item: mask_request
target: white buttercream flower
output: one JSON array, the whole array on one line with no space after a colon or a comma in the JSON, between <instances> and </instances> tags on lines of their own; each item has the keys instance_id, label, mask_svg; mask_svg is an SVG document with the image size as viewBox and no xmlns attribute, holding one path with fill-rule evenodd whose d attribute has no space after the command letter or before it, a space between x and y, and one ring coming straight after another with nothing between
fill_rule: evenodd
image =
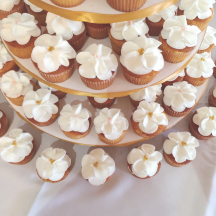
<instances>
[{"instance_id":1,"label":"white buttercream flower","mask_svg":"<svg viewBox=\"0 0 216 216\"><path fill-rule=\"evenodd\" d=\"M96 102L101 104L104 103L109 99L114 99L112 98L102 98L94 97L94 99Z\"/></svg>"},{"instance_id":2,"label":"white buttercream flower","mask_svg":"<svg viewBox=\"0 0 216 216\"><path fill-rule=\"evenodd\" d=\"M136 148L132 149L128 155L127 159L128 163L132 165L132 174L133 174L140 178L145 178L148 176L154 176L156 173L158 169L158 165L159 163L162 159L162 155L160 152L156 151L154 146L149 144L144 144L140 146L139 146Z\"/></svg>"},{"instance_id":3,"label":"white buttercream flower","mask_svg":"<svg viewBox=\"0 0 216 216\"><path fill-rule=\"evenodd\" d=\"M111 109L105 108L101 110L99 114L94 120L95 129L98 134L102 133L107 139L112 140L118 139L122 134L123 132L124 131L128 129L129 125L128 121L124 116L120 109L114 109L116 108Z\"/></svg>"},{"instance_id":4,"label":"white buttercream flower","mask_svg":"<svg viewBox=\"0 0 216 216\"><path fill-rule=\"evenodd\" d=\"M157 131L160 124L161 125L168 125L168 121L167 117L164 113L163 114L164 110L160 105L160 104L153 102L149 103L145 101L141 101L139 104L139 105L132 115L133 121L135 122L139 122L139 128L145 133L151 134Z\"/></svg>"},{"instance_id":5,"label":"white buttercream flower","mask_svg":"<svg viewBox=\"0 0 216 216\"><path fill-rule=\"evenodd\" d=\"M5 63L9 61L10 61L14 60L12 58L8 53L6 49L3 44L0 43L0 69L2 69Z\"/></svg>"},{"instance_id":6,"label":"white buttercream flower","mask_svg":"<svg viewBox=\"0 0 216 216\"><path fill-rule=\"evenodd\" d=\"M98 148L93 150L88 154L84 155L84 156L81 163L82 169L81 171L83 178L88 180L92 185L97 186L105 183L108 177L112 175L114 173L115 169L115 163L113 159L102 149L100 148Z\"/></svg>"},{"instance_id":7,"label":"white buttercream flower","mask_svg":"<svg viewBox=\"0 0 216 216\"><path fill-rule=\"evenodd\" d=\"M22 105L24 113L27 118L34 118L36 121L41 122L45 122L49 120L52 116L52 115L57 113L58 111L58 107L54 104L58 102L58 97L52 94L51 95L51 91L46 89L39 89L36 91L30 91L26 94L24 98L23 105Z\"/></svg>"},{"instance_id":8,"label":"white buttercream flower","mask_svg":"<svg viewBox=\"0 0 216 216\"><path fill-rule=\"evenodd\" d=\"M167 81L173 81L179 77L184 77L185 75L185 71L184 70L182 71L177 75Z\"/></svg>"},{"instance_id":9,"label":"white buttercream flower","mask_svg":"<svg viewBox=\"0 0 216 216\"><path fill-rule=\"evenodd\" d=\"M2 19L1 24L2 29L1 30L1 35L2 39L9 42L16 41L18 44L23 45L28 43L31 37L37 37L41 34L41 30L40 29L37 25L37 21L35 20L34 16L26 13L21 14L21 13L16 12L12 14L11 14L6 18Z\"/></svg>"},{"instance_id":10,"label":"white buttercream flower","mask_svg":"<svg viewBox=\"0 0 216 216\"><path fill-rule=\"evenodd\" d=\"M160 53L162 52L158 47L162 44L159 41L152 38L146 38L145 36L141 36L135 39L135 40L124 43L121 50L121 55L120 60L123 66L124 66L130 71L136 74L146 74L151 72L152 70L157 71L161 70L164 66L164 62L163 55Z\"/></svg>"},{"instance_id":11,"label":"white buttercream flower","mask_svg":"<svg viewBox=\"0 0 216 216\"><path fill-rule=\"evenodd\" d=\"M38 85L43 89L47 89L53 91L58 91L58 90L47 85L39 81L38 80Z\"/></svg>"},{"instance_id":12,"label":"white buttercream flower","mask_svg":"<svg viewBox=\"0 0 216 216\"><path fill-rule=\"evenodd\" d=\"M29 4L30 9L34 12L38 13L44 10L40 8L31 3L27 0L24 0L24 1L28 6Z\"/></svg>"},{"instance_id":13,"label":"white buttercream flower","mask_svg":"<svg viewBox=\"0 0 216 216\"><path fill-rule=\"evenodd\" d=\"M7 11L11 11L14 6L19 4L20 2L20 0L0 0L0 10Z\"/></svg>"},{"instance_id":14,"label":"white buttercream flower","mask_svg":"<svg viewBox=\"0 0 216 216\"><path fill-rule=\"evenodd\" d=\"M196 46L197 42L198 35L201 31L197 26L193 26L187 25L187 23L186 16L184 15L180 16L175 16L174 18L170 18L165 21L163 26L163 30L161 31L161 35L163 39L166 39L167 44L176 49L183 49L187 47L192 47Z\"/></svg>"},{"instance_id":15,"label":"white buttercream flower","mask_svg":"<svg viewBox=\"0 0 216 216\"><path fill-rule=\"evenodd\" d=\"M199 133L204 136L208 136L212 134L214 136L216 136L216 108L214 107L203 107L196 110L197 113L193 116L193 121L196 125L200 126L198 128Z\"/></svg>"},{"instance_id":16,"label":"white buttercream flower","mask_svg":"<svg viewBox=\"0 0 216 216\"><path fill-rule=\"evenodd\" d=\"M196 98L196 94L197 90L193 85L189 84L185 81L181 82L172 83L174 84L171 86L166 86L166 88L164 90L164 96L163 101L167 106L171 106L172 109L176 112L181 112L185 110L186 108L190 108L194 106L195 104Z\"/></svg>"},{"instance_id":17,"label":"white buttercream flower","mask_svg":"<svg viewBox=\"0 0 216 216\"><path fill-rule=\"evenodd\" d=\"M32 150L33 146L33 142L32 144L33 139L32 135L28 133L23 132L22 129L12 129L8 134L0 138L0 153L1 157L4 161L9 162L17 163L23 160L24 160L25 157L29 155Z\"/></svg>"},{"instance_id":18,"label":"white buttercream flower","mask_svg":"<svg viewBox=\"0 0 216 216\"><path fill-rule=\"evenodd\" d=\"M207 29L205 36L201 45L199 49L199 50L203 50L207 49L212 45L214 44L216 47L216 39L215 35L216 33L216 29L210 26L208 26Z\"/></svg>"},{"instance_id":19,"label":"white buttercream flower","mask_svg":"<svg viewBox=\"0 0 216 216\"><path fill-rule=\"evenodd\" d=\"M211 77L213 73L213 69L215 66L214 62L208 52L205 52L201 54L196 54L187 66L186 71L189 76L195 78L200 78L201 76L205 78L207 78Z\"/></svg>"},{"instance_id":20,"label":"white buttercream flower","mask_svg":"<svg viewBox=\"0 0 216 216\"><path fill-rule=\"evenodd\" d=\"M37 63L39 68L41 71L46 73L53 72L59 69L60 66L62 65L66 67L69 66L69 59L72 59L76 57L76 53L75 51L68 42L64 40L61 36L53 36L46 34L44 34L37 38L35 42L35 46L32 52L31 57L33 61Z\"/></svg>"},{"instance_id":21,"label":"white buttercream flower","mask_svg":"<svg viewBox=\"0 0 216 216\"><path fill-rule=\"evenodd\" d=\"M167 154L172 154L175 159L176 162L178 163L182 163L186 161L187 160L194 160L196 156L196 150L195 148L199 146L199 141L188 132L178 132L176 133L170 133L168 136L169 139L165 140L164 144L163 145L164 152Z\"/></svg>"},{"instance_id":22,"label":"white buttercream flower","mask_svg":"<svg viewBox=\"0 0 216 216\"><path fill-rule=\"evenodd\" d=\"M52 181L58 181L62 179L66 171L70 166L71 164L71 160L64 149L56 148L51 148L53 147L45 149L43 152L42 152L40 157L37 159L36 164L36 168L39 175L41 177L44 179L48 179Z\"/></svg>"},{"instance_id":23,"label":"white buttercream flower","mask_svg":"<svg viewBox=\"0 0 216 216\"><path fill-rule=\"evenodd\" d=\"M101 80L106 80L111 78L112 76L112 72L116 71L118 66L118 62L116 57L113 53L111 55L112 49L101 44L97 45L98 44L91 44L85 51L78 53L77 57L76 58L77 62L80 64L79 71L80 75L86 78L98 78Z\"/></svg>"}]
</instances>

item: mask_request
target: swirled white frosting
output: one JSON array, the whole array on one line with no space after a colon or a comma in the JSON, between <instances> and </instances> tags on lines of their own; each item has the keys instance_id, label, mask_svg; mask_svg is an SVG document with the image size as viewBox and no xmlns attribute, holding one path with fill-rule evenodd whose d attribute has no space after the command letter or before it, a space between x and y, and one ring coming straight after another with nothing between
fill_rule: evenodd
<instances>
[{"instance_id":1,"label":"swirled white frosting","mask_svg":"<svg viewBox=\"0 0 216 216\"><path fill-rule=\"evenodd\" d=\"M211 16L212 14L212 10L211 12L210 8L213 8L213 4L215 3L215 0L181 0L180 3L179 8L180 10L184 10L184 14L188 20L192 20L196 18L197 17L200 19L205 19Z\"/></svg>"},{"instance_id":2,"label":"swirled white frosting","mask_svg":"<svg viewBox=\"0 0 216 216\"><path fill-rule=\"evenodd\" d=\"M155 23L160 21L161 19L166 20L169 18L174 18L177 8L177 6L175 5L173 5L159 12L148 17L148 18L150 21Z\"/></svg>"},{"instance_id":3,"label":"swirled white frosting","mask_svg":"<svg viewBox=\"0 0 216 216\"><path fill-rule=\"evenodd\" d=\"M158 85L156 85L148 87L137 92L130 95L131 98L135 101L139 101L144 100L148 102L154 102L157 98L159 96L162 94L162 90L161 89L162 85L160 84Z\"/></svg>"},{"instance_id":4,"label":"swirled white frosting","mask_svg":"<svg viewBox=\"0 0 216 216\"><path fill-rule=\"evenodd\" d=\"M184 77L185 75L184 69L183 71L182 71L177 75L167 81L173 81L179 77Z\"/></svg>"},{"instance_id":5,"label":"swirled white frosting","mask_svg":"<svg viewBox=\"0 0 216 216\"><path fill-rule=\"evenodd\" d=\"M146 23L144 22L145 18L141 19L140 19L129 21L120 22L116 23L112 23L111 26L110 32L112 36L112 37L118 40L122 40L131 41L142 35L144 36L148 33L149 29Z\"/></svg>"},{"instance_id":6,"label":"swirled white frosting","mask_svg":"<svg viewBox=\"0 0 216 216\"><path fill-rule=\"evenodd\" d=\"M99 148L92 150L90 153L83 156L81 163L82 168L81 171L83 178L88 180L90 184L95 185L93 186L98 186L105 183L108 177L112 175L114 173L115 169L115 163L113 159L102 149L100 148Z\"/></svg>"},{"instance_id":7,"label":"swirled white frosting","mask_svg":"<svg viewBox=\"0 0 216 216\"><path fill-rule=\"evenodd\" d=\"M199 49L199 50L203 50L207 49L212 45L214 44L216 47L216 36L215 38L216 29L210 26L208 26L207 29L205 36L201 45Z\"/></svg>"},{"instance_id":8,"label":"swirled white frosting","mask_svg":"<svg viewBox=\"0 0 216 216\"><path fill-rule=\"evenodd\" d=\"M213 73L213 69L215 66L214 62L209 54L210 53L205 52L201 54L195 54L195 55L188 65L187 64L186 72L190 77L197 78L203 77L205 78L209 78Z\"/></svg>"},{"instance_id":9,"label":"swirled white frosting","mask_svg":"<svg viewBox=\"0 0 216 216\"><path fill-rule=\"evenodd\" d=\"M0 110L0 120L3 116L3 114ZM0 124L0 129L1 127L1 122Z\"/></svg>"},{"instance_id":10,"label":"swirled white frosting","mask_svg":"<svg viewBox=\"0 0 216 216\"><path fill-rule=\"evenodd\" d=\"M13 70L11 70L3 75L1 81L1 89L6 95L7 96L11 98L17 98L23 95L25 95L31 90L33 90L33 86L30 82L30 81L32 78L31 76L25 73L20 72L16 72Z\"/></svg>"},{"instance_id":11,"label":"swirled white frosting","mask_svg":"<svg viewBox=\"0 0 216 216\"><path fill-rule=\"evenodd\" d=\"M197 113L193 116L193 121L197 126L198 124L198 130L200 134L204 136L208 136L212 134L214 136L216 136L216 108L214 107L203 107L196 110Z\"/></svg>"},{"instance_id":12,"label":"swirled white frosting","mask_svg":"<svg viewBox=\"0 0 216 216\"><path fill-rule=\"evenodd\" d=\"M37 63L38 67L42 72L47 73L53 72L59 69L60 66L62 65L66 67L69 66L69 59L73 59L76 57L76 53L72 46L60 36L53 36L46 34L39 36L35 41L35 46L33 49L31 56L32 60L36 63Z\"/></svg>"},{"instance_id":13,"label":"swirled white frosting","mask_svg":"<svg viewBox=\"0 0 216 216\"><path fill-rule=\"evenodd\" d=\"M30 9L34 12L38 13L43 11L44 10L40 8L31 3L27 0L24 0L25 4L29 5Z\"/></svg>"},{"instance_id":14,"label":"swirled white frosting","mask_svg":"<svg viewBox=\"0 0 216 216\"><path fill-rule=\"evenodd\" d=\"M153 102L149 103L146 101L141 101L139 104L139 105L132 115L133 121L135 122L139 122L139 127L144 133L151 134L157 131L159 125L168 125L168 120L166 116L163 112L164 112L164 110L160 105L160 104Z\"/></svg>"},{"instance_id":15,"label":"swirled white frosting","mask_svg":"<svg viewBox=\"0 0 216 216\"><path fill-rule=\"evenodd\" d=\"M79 71L80 75L86 78L96 78L96 77L101 80L105 80L110 79L112 75L112 71L116 71L118 66L118 62L116 57L113 53L111 55L112 49L101 44L97 45L98 44L91 44L85 51L78 53L77 57L76 58L77 62L80 64Z\"/></svg>"},{"instance_id":16,"label":"swirled white frosting","mask_svg":"<svg viewBox=\"0 0 216 216\"><path fill-rule=\"evenodd\" d=\"M37 159L36 164L36 168L39 176L44 179L48 179L52 181L57 181L61 180L64 176L66 171L70 166L71 164L71 160L69 156L67 155L65 150L63 149L57 148L53 148L52 147L45 149L41 154L41 156Z\"/></svg>"},{"instance_id":17,"label":"swirled white frosting","mask_svg":"<svg viewBox=\"0 0 216 216\"><path fill-rule=\"evenodd\" d=\"M163 101L167 106L171 106L172 109L176 112L181 112L185 110L186 108L190 108L194 106L195 104L196 98L196 94L197 90L193 85L189 84L185 81L181 82L172 83L174 84L171 86L166 86L166 88L164 90L164 96Z\"/></svg>"},{"instance_id":18,"label":"swirled white frosting","mask_svg":"<svg viewBox=\"0 0 216 216\"><path fill-rule=\"evenodd\" d=\"M0 10L5 11L11 11L14 6L19 4L20 2L20 0L0 0Z\"/></svg>"},{"instance_id":19,"label":"swirled white frosting","mask_svg":"<svg viewBox=\"0 0 216 216\"><path fill-rule=\"evenodd\" d=\"M216 99L216 86L213 91L213 95Z\"/></svg>"},{"instance_id":20,"label":"swirled white frosting","mask_svg":"<svg viewBox=\"0 0 216 216\"><path fill-rule=\"evenodd\" d=\"M146 178L147 176L151 176L150 177L155 175L158 169L158 165L159 163L162 159L162 155L160 152L156 151L154 146L149 144L143 144L143 145L136 147L138 148L133 148L129 153L127 157L127 160L128 164L132 165L131 168L132 174L133 174L140 178Z\"/></svg>"},{"instance_id":21,"label":"swirled white frosting","mask_svg":"<svg viewBox=\"0 0 216 216\"><path fill-rule=\"evenodd\" d=\"M52 91L55 92L53 91L58 91L58 90L47 85L46 85L43 83L39 81L38 80L38 85L43 89L47 89Z\"/></svg>"},{"instance_id":22,"label":"swirled white frosting","mask_svg":"<svg viewBox=\"0 0 216 216\"><path fill-rule=\"evenodd\" d=\"M85 132L89 129L90 125L89 123L89 119L92 115L91 114L87 109L83 108L81 102L80 104L71 106L72 105L67 104L64 106L60 113L60 118L59 116L58 123L59 125L62 130L67 132L74 131L81 132L81 133Z\"/></svg>"},{"instance_id":23,"label":"swirled white frosting","mask_svg":"<svg viewBox=\"0 0 216 216\"><path fill-rule=\"evenodd\" d=\"M201 31L200 30L197 26L193 26L187 25L187 23L186 16L184 15L180 16L175 16L174 18L170 18L165 21L163 26L163 30L161 31L161 35L163 39L165 39L168 45L176 49L183 49L187 47L192 47L196 46L197 42L198 35Z\"/></svg>"},{"instance_id":24,"label":"swirled white frosting","mask_svg":"<svg viewBox=\"0 0 216 216\"><path fill-rule=\"evenodd\" d=\"M0 70L3 68L5 63L9 61L12 61L13 60L9 54L8 53L6 49L3 44L2 45L0 41Z\"/></svg>"},{"instance_id":25,"label":"swirled white frosting","mask_svg":"<svg viewBox=\"0 0 216 216\"><path fill-rule=\"evenodd\" d=\"M12 14L11 14L6 18L2 19L1 24L2 29L1 30L1 35L2 39L8 42L16 41L18 44L22 45L27 44L30 40L31 37L37 37L41 34L41 30L40 29L37 25L37 21L35 20L34 16L26 13L21 14L21 13L16 12Z\"/></svg>"},{"instance_id":26,"label":"swirled white frosting","mask_svg":"<svg viewBox=\"0 0 216 216\"><path fill-rule=\"evenodd\" d=\"M101 104L104 103L109 99L114 99L112 98L100 98L94 97L94 99L96 102Z\"/></svg>"},{"instance_id":27,"label":"swirled white frosting","mask_svg":"<svg viewBox=\"0 0 216 216\"><path fill-rule=\"evenodd\" d=\"M58 102L58 97L52 94L51 95L51 91L46 89L39 89L36 91L30 91L26 94L24 98L23 105L22 105L24 113L27 118L34 118L36 121L41 122L45 122L49 120L52 116L52 115L57 113L58 111L58 107L54 104Z\"/></svg>"},{"instance_id":28,"label":"swirled white frosting","mask_svg":"<svg viewBox=\"0 0 216 216\"><path fill-rule=\"evenodd\" d=\"M54 33L58 36L62 36L64 40L70 40L73 36L74 35L78 35L84 32L85 28L85 26L83 22L75 21L66 19L55 14L48 12L46 19L48 33L50 34L54 34Z\"/></svg>"},{"instance_id":29,"label":"swirled white frosting","mask_svg":"<svg viewBox=\"0 0 216 216\"><path fill-rule=\"evenodd\" d=\"M172 154L175 159L176 162L178 163L182 163L186 161L187 160L194 160L196 156L196 150L195 148L199 146L199 141L188 132L179 132L175 133L173 132L168 135L168 138L170 139L165 140L164 144L163 145L164 152L167 154Z\"/></svg>"},{"instance_id":30,"label":"swirled white frosting","mask_svg":"<svg viewBox=\"0 0 216 216\"><path fill-rule=\"evenodd\" d=\"M102 133L107 139L112 140L118 139L123 133L123 131L127 130L129 126L128 120L126 119L120 109L111 108L113 109L111 109L105 108L101 110L99 114L94 120L95 129L98 134Z\"/></svg>"},{"instance_id":31,"label":"swirled white frosting","mask_svg":"<svg viewBox=\"0 0 216 216\"><path fill-rule=\"evenodd\" d=\"M150 73L152 70L157 71L161 70L164 66L164 62L163 55L160 53L162 52L158 47L162 44L159 41L152 38L146 38L145 36L141 36L132 41L129 41L123 44L121 52L120 60L121 64L127 68L127 69L135 74L139 74L140 75Z\"/></svg>"},{"instance_id":32,"label":"swirled white frosting","mask_svg":"<svg viewBox=\"0 0 216 216\"><path fill-rule=\"evenodd\" d=\"M32 144L33 139L32 135L23 131L22 129L12 129L9 133L4 136L0 138L0 154L2 159L7 162L17 163L23 160L24 160L24 158L30 154L33 148L33 142Z\"/></svg>"}]
</instances>

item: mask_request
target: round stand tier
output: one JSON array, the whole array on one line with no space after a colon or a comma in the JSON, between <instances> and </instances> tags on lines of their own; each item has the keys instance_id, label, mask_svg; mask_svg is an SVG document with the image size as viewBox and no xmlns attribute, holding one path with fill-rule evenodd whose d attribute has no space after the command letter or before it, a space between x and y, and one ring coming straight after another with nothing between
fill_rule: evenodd
<instances>
[{"instance_id":1,"label":"round stand tier","mask_svg":"<svg viewBox=\"0 0 216 216\"><path fill-rule=\"evenodd\" d=\"M24 114L22 107L13 104L6 98L7 100L21 118L35 127L35 128L44 132L59 139L69 142L81 145L96 146L110 146L100 141L93 125L90 133L85 137L81 139L76 140L66 137L62 131L61 131L57 120L51 125L47 127L39 127L33 124L27 120ZM115 103L111 108L119 108L125 115L129 122L129 128L126 133L125 136L121 142L117 144L111 146L126 146L134 144L145 140L134 132L130 123L130 119L132 112L136 109L131 105L129 97L118 98ZM81 102L84 108L86 108L90 111L92 115L92 120L99 114L100 109L95 109L88 101L87 97L83 97L74 95L67 94L66 98L61 99L59 103L60 105L59 109L62 110L62 107L66 104L76 105ZM202 85L197 88L196 99L196 106L206 90L208 83L209 79ZM166 131L172 127L185 117L179 117L179 118L168 116L168 125ZM157 102L161 104L162 101L162 97L160 97Z\"/></svg>"},{"instance_id":2,"label":"round stand tier","mask_svg":"<svg viewBox=\"0 0 216 216\"><path fill-rule=\"evenodd\" d=\"M125 13L117 11L109 6L106 0L88 0L84 1L81 5L75 7L69 8L63 8L58 6L54 4L49 0L28 0L33 4L45 10L53 13L65 18L76 21L80 21L94 23L110 23L126 21L131 20L138 19L152 15L164 9L165 9L179 1L180 0L147 0L143 7L139 10L132 12Z\"/></svg>"}]
</instances>

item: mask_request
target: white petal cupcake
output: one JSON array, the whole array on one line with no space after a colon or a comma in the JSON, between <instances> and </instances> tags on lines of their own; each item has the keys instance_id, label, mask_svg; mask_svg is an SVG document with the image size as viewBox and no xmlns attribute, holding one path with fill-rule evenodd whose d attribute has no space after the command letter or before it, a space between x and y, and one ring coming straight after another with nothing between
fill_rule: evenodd
<instances>
[{"instance_id":1,"label":"white petal cupcake","mask_svg":"<svg viewBox=\"0 0 216 216\"><path fill-rule=\"evenodd\" d=\"M100 148L98 148L93 150L88 154L84 155L82 159L81 166L82 166L81 173L84 179L85 179L91 184L95 186L98 186L103 184L109 180L113 174L115 170L115 163L113 159L102 149Z\"/></svg>"},{"instance_id":2,"label":"white petal cupcake","mask_svg":"<svg viewBox=\"0 0 216 216\"><path fill-rule=\"evenodd\" d=\"M117 98L104 98L92 97L88 97L88 99L91 104L94 108L103 109L103 108L107 108L111 107L114 103L116 99Z\"/></svg>"},{"instance_id":3,"label":"white petal cupcake","mask_svg":"<svg viewBox=\"0 0 216 216\"><path fill-rule=\"evenodd\" d=\"M216 107L216 87L215 87L212 92L209 96L208 100L209 106Z\"/></svg>"}]
</instances>

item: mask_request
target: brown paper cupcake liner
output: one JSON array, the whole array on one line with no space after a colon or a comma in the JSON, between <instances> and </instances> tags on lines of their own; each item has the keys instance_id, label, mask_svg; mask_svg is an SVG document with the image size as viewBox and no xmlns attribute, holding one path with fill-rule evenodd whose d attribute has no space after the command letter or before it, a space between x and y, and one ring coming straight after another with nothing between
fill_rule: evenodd
<instances>
[{"instance_id":1,"label":"brown paper cupcake liner","mask_svg":"<svg viewBox=\"0 0 216 216\"><path fill-rule=\"evenodd\" d=\"M2 118L0 120L1 125L0 132L0 137L4 136L7 132L9 128L9 125L8 120L4 112L1 110L1 111L3 114Z\"/></svg>"},{"instance_id":2,"label":"brown paper cupcake liner","mask_svg":"<svg viewBox=\"0 0 216 216\"><path fill-rule=\"evenodd\" d=\"M148 25L149 29L148 35L149 34L151 36L159 36L159 35L161 32L162 31L164 22L165 22L163 18L158 22L155 23L150 21L147 17L146 19L146 24Z\"/></svg>"},{"instance_id":3,"label":"brown paper cupcake liner","mask_svg":"<svg viewBox=\"0 0 216 216\"><path fill-rule=\"evenodd\" d=\"M51 0L51 2L61 7L74 7L79 5L83 3L85 0Z\"/></svg>"},{"instance_id":4,"label":"brown paper cupcake liner","mask_svg":"<svg viewBox=\"0 0 216 216\"><path fill-rule=\"evenodd\" d=\"M190 77L187 73L185 69L185 72L184 81L187 81L188 83L193 85L194 86L199 86L203 84L208 78L204 78L202 75L200 78L196 78Z\"/></svg>"},{"instance_id":5,"label":"brown paper cupcake liner","mask_svg":"<svg viewBox=\"0 0 216 216\"><path fill-rule=\"evenodd\" d=\"M212 92L211 96L210 94L208 100L209 106L216 107L216 99L213 94Z\"/></svg>"},{"instance_id":6,"label":"brown paper cupcake liner","mask_svg":"<svg viewBox=\"0 0 216 216\"><path fill-rule=\"evenodd\" d=\"M210 47L204 50L198 50L198 52L196 53L201 54L205 52L208 52L209 53L214 49L215 45L213 44L209 46Z\"/></svg>"},{"instance_id":7,"label":"brown paper cupcake liner","mask_svg":"<svg viewBox=\"0 0 216 216\"><path fill-rule=\"evenodd\" d=\"M97 24L86 23L86 27L88 36L92 37L90 38L99 39L104 39L110 36L108 34L109 27L110 29L110 24L98 24L98 27Z\"/></svg>"},{"instance_id":8,"label":"brown paper cupcake liner","mask_svg":"<svg viewBox=\"0 0 216 216\"><path fill-rule=\"evenodd\" d=\"M126 131L127 130L123 131L122 135L117 139L114 140L110 140L105 137L104 134L100 133L102 134L98 134L99 139L103 142L107 144L112 145L119 143L124 137L126 132Z\"/></svg>"},{"instance_id":9,"label":"brown paper cupcake liner","mask_svg":"<svg viewBox=\"0 0 216 216\"><path fill-rule=\"evenodd\" d=\"M97 103L94 99L94 97L88 97L88 99L91 104L94 108L103 109L103 108L107 108L111 107L114 103L116 99L117 98L109 99L107 101L103 103Z\"/></svg>"},{"instance_id":10,"label":"brown paper cupcake liner","mask_svg":"<svg viewBox=\"0 0 216 216\"><path fill-rule=\"evenodd\" d=\"M84 45L86 40L86 30L85 28L84 32L79 35L73 35L73 37L69 40L68 41L69 44L73 47L75 51L79 51Z\"/></svg>"},{"instance_id":11,"label":"brown paper cupcake liner","mask_svg":"<svg viewBox=\"0 0 216 216\"><path fill-rule=\"evenodd\" d=\"M11 61L9 61L5 63L2 69L0 69L0 77L1 77L6 73L11 70L18 71L19 69L19 68L13 60Z\"/></svg>"},{"instance_id":12,"label":"brown paper cupcake liner","mask_svg":"<svg viewBox=\"0 0 216 216\"><path fill-rule=\"evenodd\" d=\"M178 82L182 82L184 78L185 77L182 77L178 76L175 80L171 81L167 81L163 83L162 84L162 90L164 90L166 86L171 85L173 85L173 83Z\"/></svg>"}]
</instances>

